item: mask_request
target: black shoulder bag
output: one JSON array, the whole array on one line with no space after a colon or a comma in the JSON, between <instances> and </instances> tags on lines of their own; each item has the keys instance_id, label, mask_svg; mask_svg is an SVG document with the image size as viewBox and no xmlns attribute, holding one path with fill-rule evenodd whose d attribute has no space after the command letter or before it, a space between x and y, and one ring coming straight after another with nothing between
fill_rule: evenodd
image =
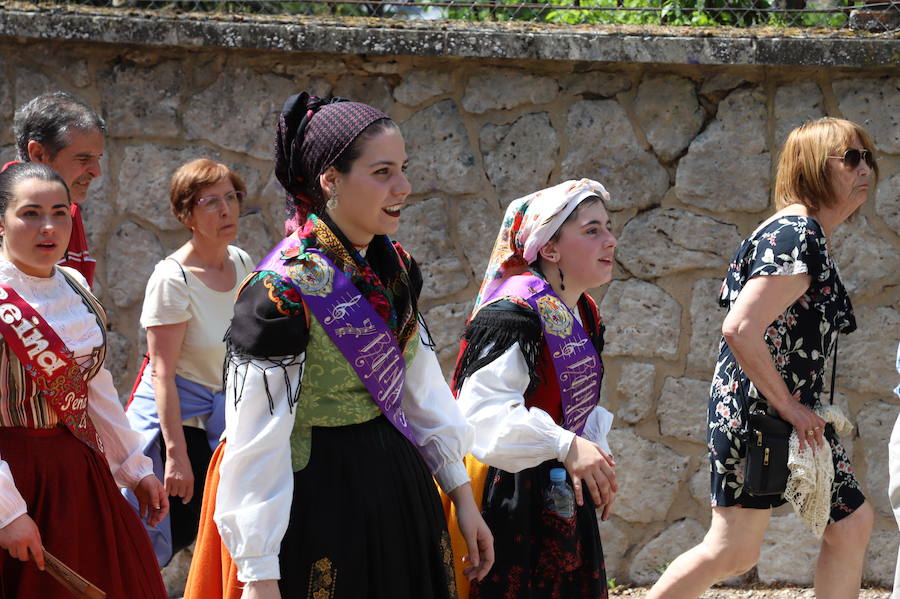
<instances>
[{"instance_id":1,"label":"black shoulder bag","mask_svg":"<svg viewBox=\"0 0 900 599\"><path fill-rule=\"evenodd\" d=\"M745 441L746 449L743 490L753 496L780 495L785 491L789 474L788 462L789 442L793 427L790 423L778 417L764 413L749 413L749 402L743 391L743 387L739 386L743 401L742 411L748 428L748 433ZM837 349L837 338L835 343L831 382L831 395L830 400L833 405L835 384Z\"/></svg>"}]
</instances>

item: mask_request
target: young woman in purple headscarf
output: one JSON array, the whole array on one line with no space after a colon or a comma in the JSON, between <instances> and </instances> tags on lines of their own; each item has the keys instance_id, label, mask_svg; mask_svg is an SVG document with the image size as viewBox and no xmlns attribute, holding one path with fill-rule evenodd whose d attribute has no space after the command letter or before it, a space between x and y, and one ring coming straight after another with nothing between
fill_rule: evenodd
<instances>
[{"instance_id":1,"label":"young woman in purple headscarf","mask_svg":"<svg viewBox=\"0 0 900 599\"><path fill-rule=\"evenodd\" d=\"M227 554L217 549L213 527L202 529L186 597L240 596L228 576L209 576L210 562L236 573L244 598L288 597L450 599L457 597L448 531L432 474L455 501L461 530L468 543L467 576L481 579L493 564L493 540L475 504L462 458L470 449L473 435L444 380L416 304L423 280L415 261L389 236L398 230L400 211L411 189L405 174L407 158L402 134L391 119L371 106L339 99L321 100L302 93L288 99L280 119L276 142L276 175L288 193L287 237L275 247L242 286L226 341L226 441L214 457L207 485L206 520L213 516Z\"/></svg>"}]
</instances>

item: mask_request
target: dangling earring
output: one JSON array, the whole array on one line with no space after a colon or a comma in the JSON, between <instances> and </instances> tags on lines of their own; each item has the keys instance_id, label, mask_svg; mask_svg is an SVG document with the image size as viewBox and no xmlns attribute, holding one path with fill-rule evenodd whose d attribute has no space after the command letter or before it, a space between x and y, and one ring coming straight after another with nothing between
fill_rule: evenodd
<instances>
[{"instance_id":1,"label":"dangling earring","mask_svg":"<svg viewBox=\"0 0 900 599\"><path fill-rule=\"evenodd\" d=\"M338 196L336 190L332 188L330 195L326 203L326 210L330 211L334 211L336 209L338 202Z\"/></svg>"},{"instance_id":2,"label":"dangling earring","mask_svg":"<svg viewBox=\"0 0 900 599\"><path fill-rule=\"evenodd\" d=\"M564 274L561 268L558 265L558 269L560 278L560 287L561 291L566 289L564 283Z\"/></svg>"}]
</instances>

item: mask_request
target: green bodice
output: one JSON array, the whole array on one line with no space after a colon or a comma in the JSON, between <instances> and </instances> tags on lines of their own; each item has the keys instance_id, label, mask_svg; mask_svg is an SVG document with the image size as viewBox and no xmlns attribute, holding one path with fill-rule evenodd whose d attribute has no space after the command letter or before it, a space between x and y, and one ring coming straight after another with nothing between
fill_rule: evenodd
<instances>
[{"instance_id":1,"label":"green bodice","mask_svg":"<svg viewBox=\"0 0 900 599\"><path fill-rule=\"evenodd\" d=\"M301 470L308 464L311 450L311 430L313 426L332 427L363 423L380 416L382 412L350 364L330 338L314 315L310 313L310 329L301 389L295 408L295 419L290 441L293 472ZM410 339L403 353L407 369L412 361L419 344L418 331Z\"/></svg>"}]
</instances>

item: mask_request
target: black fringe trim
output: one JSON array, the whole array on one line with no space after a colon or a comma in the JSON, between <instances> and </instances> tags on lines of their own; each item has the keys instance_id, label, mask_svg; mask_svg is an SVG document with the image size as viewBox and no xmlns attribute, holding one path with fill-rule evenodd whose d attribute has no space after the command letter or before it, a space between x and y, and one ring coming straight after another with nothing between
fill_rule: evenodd
<instances>
[{"instance_id":1,"label":"black fringe trim","mask_svg":"<svg viewBox=\"0 0 900 599\"><path fill-rule=\"evenodd\" d=\"M269 357L262 357L239 353L229 344L226 349L226 354L223 366L223 376L224 388L228 387L229 383L234 385L234 403L235 407L242 401L247 371L251 367L261 372L267 398L270 414L274 413L275 400L269 388L267 374L269 370L280 369L284 379L284 385L287 390L287 399L290 411L293 411L302 390L303 370L305 362L305 353L293 356ZM288 368L293 366L300 366L300 374L296 387L291 386ZM235 376L234 380L229 381L229 372L232 368Z\"/></svg>"},{"instance_id":2,"label":"black fringe trim","mask_svg":"<svg viewBox=\"0 0 900 599\"><path fill-rule=\"evenodd\" d=\"M543 345L543 333L538 315L530 309L520 306L508 301L501 301L485 307L469 322L463 334L463 338L467 343L465 350L457 362L453 378L454 390L458 392L466 378L499 357L509 349L514 343L518 343L527 364L529 373L529 384L526 390L526 395L532 392L540 382L537 366L540 359Z\"/></svg>"}]
</instances>

